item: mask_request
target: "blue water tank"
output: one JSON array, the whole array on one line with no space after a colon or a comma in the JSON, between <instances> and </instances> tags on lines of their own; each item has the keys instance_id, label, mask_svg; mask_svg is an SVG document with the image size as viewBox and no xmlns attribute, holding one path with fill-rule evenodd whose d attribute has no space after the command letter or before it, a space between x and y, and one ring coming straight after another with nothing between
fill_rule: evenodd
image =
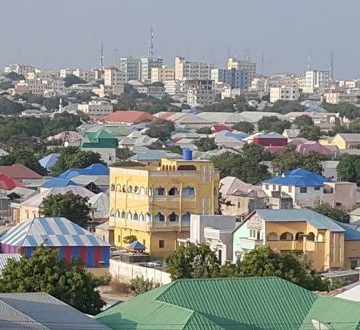
<instances>
[{"instance_id":1,"label":"blue water tank","mask_svg":"<svg viewBox=\"0 0 360 330\"><path fill-rule=\"evenodd\" d=\"M189 161L192 160L192 150L190 149L183 149L183 160Z\"/></svg>"}]
</instances>

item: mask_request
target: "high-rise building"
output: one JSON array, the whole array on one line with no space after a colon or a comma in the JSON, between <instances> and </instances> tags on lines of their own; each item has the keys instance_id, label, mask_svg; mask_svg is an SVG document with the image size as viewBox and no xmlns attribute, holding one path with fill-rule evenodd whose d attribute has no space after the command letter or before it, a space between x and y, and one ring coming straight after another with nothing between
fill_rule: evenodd
<instances>
[{"instance_id":1,"label":"high-rise building","mask_svg":"<svg viewBox=\"0 0 360 330\"><path fill-rule=\"evenodd\" d=\"M270 102L275 102L280 100L284 101L288 101L297 100L300 98L299 88L294 85L290 86L284 85L283 86L277 87L271 87L270 90Z\"/></svg>"},{"instance_id":2,"label":"high-rise building","mask_svg":"<svg viewBox=\"0 0 360 330\"><path fill-rule=\"evenodd\" d=\"M210 79L212 66L207 62L198 62L188 61L183 57L175 57L175 80L192 79L196 79L203 80Z\"/></svg>"},{"instance_id":3,"label":"high-rise building","mask_svg":"<svg viewBox=\"0 0 360 330\"><path fill-rule=\"evenodd\" d=\"M243 71L244 79L244 84L246 89L250 87L250 85L256 74L256 63L252 61L249 59L241 60L234 58L229 58L228 61L228 69L236 69L241 70Z\"/></svg>"},{"instance_id":4,"label":"high-rise building","mask_svg":"<svg viewBox=\"0 0 360 330\"><path fill-rule=\"evenodd\" d=\"M143 57L140 60L140 80L143 82L151 82L151 76L152 68L161 68L163 64L163 59L159 58Z\"/></svg>"},{"instance_id":5,"label":"high-rise building","mask_svg":"<svg viewBox=\"0 0 360 330\"><path fill-rule=\"evenodd\" d=\"M175 79L175 71L173 68L169 68L166 66L161 66L163 67L152 68L151 71L151 83L157 82L161 82L163 83L166 81L171 81Z\"/></svg>"},{"instance_id":6,"label":"high-rise building","mask_svg":"<svg viewBox=\"0 0 360 330\"><path fill-rule=\"evenodd\" d=\"M213 88L213 80L186 80L185 82L187 93L187 99L186 103L191 107L214 104L215 100L215 92Z\"/></svg>"},{"instance_id":7,"label":"high-rise building","mask_svg":"<svg viewBox=\"0 0 360 330\"><path fill-rule=\"evenodd\" d=\"M308 70L307 72L306 70L304 77L300 81L300 86L302 90L303 93L323 93L330 85L330 71L326 71Z\"/></svg>"},{"instance_id":8,"label":"high-rise building","mask_svg":"<svg viewBox=\"0 0 360 330\"><path fill-rule=\"evenodd\" d=\"M124 73L119 71L119 69L113 66L109 66L111 67L106 67L104 70L104 85L107 86L114 86L123 84L125 81L125 75Z\"/></svg>"},{"instance_id":9,"label":"high-rise building","mask_svg":"<svg viewBox=\"0 0 360 330\"><path fill-rule=\"evenodd\" d=\"M219 181L219 175L216 171L211 161L199 161L193 160L188 153L183 160L162 159L158 167L149 166L136 168L110 167L110 215L109 222L114 228L114 241L116 246L127 247L128 244L124 242L124 238L131 235L136 235L136 239L146 246L146 251L156 256L162 257L170 255L175 251L178 244L178 239L185 239L189 237L190 219L190 214L204 214L213 215L217 207L217 192Z\"/></svg>"},{"instance_id":10,"label":"high-rise building","mask_svg":"<svg viewBox=\"0 0 360 330\"><path fill-rule=\"evenodd\" d=\"M212 80L216 83L224 83L228 85L232 88L237 88L244 89L248 87L245 84L245 75L243 71L244 70L236 69L212 69L211 72L211 80Z\"/></svg>"},{"instance_id":11,"label":"high-rise building","mask_svg":"<svg viewBox=\"0 0 360 330\"><path fill-rule=\"evenodd\" d=\"M123 57L125 58L120 58L120 60L119 71L124 74L125 81L136 80L140 80L140 59L132 57Z\"/></svg>"}]
</instances>

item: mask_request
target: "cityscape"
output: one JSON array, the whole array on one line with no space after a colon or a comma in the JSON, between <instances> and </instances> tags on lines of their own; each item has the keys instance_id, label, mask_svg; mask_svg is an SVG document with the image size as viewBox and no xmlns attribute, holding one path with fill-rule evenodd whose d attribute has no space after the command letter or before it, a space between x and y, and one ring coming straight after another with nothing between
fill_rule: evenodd
<instances>
[{"instance_id":1,"label":"cityscape","mask_svg":"<svg viewBox=\"0 0 360 330\"><path fill-rule=\"evenodd\" d=\"M0 59L0 120L0 329L303 329L360 329L360 77L352 56L356 49L349 47L349 62L344 61L343 40L328 46L324 41L315 48L310 37L301 54L293 55L292 40L288 42L288 55L273 56L275 47L284 52L274 34L271 46L264 40L264 51L248 41L251 34L256 41L259 36L258 26L248 30L243 40L224 34L226 16L233 30L245 23L230 20L234 13L215 18L220 2L203 7L206 21L192 21L192 14L178 22L189 0L176 5L153 0L143 6L137 17L133 17L134 5L125 1L121 6L123 21L113 22L111 10L83 27L80 21L87 9L89 15L94 9L89 1L88 8L75 4L47 4L42 0L41 10L53 17L55 8L69 11L69 27L64 25L64 36L75 23L90 42L93 52L88 52L84 40L56 37L57 19L42 32L43 49L37 49L39 56L34 61L19 29L27 24L27 16L14 31L14 40L0 39L4 52ZM109 42L114 29L107 35L102 30L133 19L121 48ZM285 17L277 38L286 33L295 35L298 26ZM18 0L7 9L19 10L19 17L35 10ZM263 11L267 8L270 20L279 3L271 0L274 8L263 7L258 13L258 25L264 28ZM323 17L302 28L317 38ZM180 33L194 26L200 29L187 37L192 49L185 47ZM162 28L170 18L161 16L170 8L178 10L168 31ZM215 36L208 51L204 49L199 32ZM69 53L55 54L54 39L68 47ZM79 53L87 52L79 66L79 54L71 54L72 42L77 42ZM205 29L212 17L219 24L217 33ZM114 11L121 7L113 1L106 0ZM139 34L143 36L136 47L130 48ZM294 4L298 19L304 9ZM309 16L315 15L319 9L315 3ZM244 3L244 12L257 5ZM236 11L241 5L226 1ZM38 44L29 31L29 43ZM76 12L80 22L70 21ZM168 32L173 37L165 48ZM47 57L54 50L54 58Z\"/></svg>"}]
</instances>

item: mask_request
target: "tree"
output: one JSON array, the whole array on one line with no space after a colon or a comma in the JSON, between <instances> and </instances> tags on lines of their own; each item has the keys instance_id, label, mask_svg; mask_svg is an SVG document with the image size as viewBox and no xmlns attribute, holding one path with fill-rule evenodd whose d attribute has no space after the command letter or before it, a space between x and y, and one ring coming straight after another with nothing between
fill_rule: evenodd
<instances>
[{"instance_id":1,"label":"tree","mask_svg":"<svg viewBox=\"0 0 360 330\"><path fill-rule=\"evenodd\" d=\"M80 117L80 116L72 114L66 112L64 113L57 113L52 117L54 118L47 118L43 119L43 126L44 126L42 134L45 137L55 135L63 131L70 131L74 130L79 126L82 124Z\"/></svg>"},{"instance_id":2,"label":"tree","mask_svg":"<svg viewBox=\"0 0 360 330\"><path fill-rule=\"evenodd\" d=\"M255 128L254 125L249 122L238 122L232 126L232 128L238 131L239 131L250 134L253 132Z\"/></svg>"},{"instance_id":3,"label":"tree","mask_svg":"<svg viewBox=\"0 0 360 330\"><path fill-rule=\"evenodd\" d=\"M203 106L202 110L205 112L233 112L235 111L234 104L234 100L227 98L223 100L222 100L219 102L208 105Z\"/></svg>"},{"instance_id":4,"label":"tree","mask_svg":"<svg viewBox=\"0 0 360 330\"><path fill-rule=\"evenodd\" d=\"M81 84L86 83L86 81L72 74L68 75L63 79L65 83L64 82L65 87L69 87L75 84Z\"/></svg>"},{"instance_id":5,"label":"tree","mask_svg":"<svg viewBox=\"0 0 360 330\"><path fill-rule=\"evenodd\" d=\"M25 79L24 75L20 74L16 74L18 73L12 71L8 73L4 76L8 79L12 81L14 81L25 80Z\"/></svg>"},{"instance_id":6,"label":"tree","mask_svg":"<svg viewBox=\"0 0 360 330\"><path fill-rule=\"evenodd\" d=\"M0 97L0 114L7 115L16 115L25 110L25 108L19 103L12 101L11 101L4 97Z\"/></svg>"},{"instance_id":7,"label":"tree","mask_svg":"<svg viewBox=\"0 0 360 330\"><path fill-rule=\"evenodd\" d=\"M67 170L71 168L84 168L90 165L98 163L103 163L101 160L101 155L97 153L90 151L83 151L76 147L68 147L62 149L59 157L57 161L52 169L52 175L56 176Z\"/></svg>"},{"instance_id":8,"label":"tree","mask_svg":"<svg viewBox=\"0 0 360 330\"><path fill-rule=\"evenodd\" d=\"M202 127L198 129L197 128L196 133L201 134L212 134L211 128L209 127Z\"/></svg>"},{"instance_id":9,"label":"tree","mask_svg":"<svg viewBox=\"0 0 360 330\"><path fill-rule=\"evenodd\" d=\"M274 103L272 107L270 107L266 108L266 111L275 112L282 114L286 114L290 112L301 112L304 110L302 105L298 102L300 101L287 101L279 100Z\"/></svg>"},{"instance_id":10,"label":"tree","mask_svg":"<svg viewBox=\"0 0 360 330\"><path fill-rule=\"evenodd\" d=\"M197 140L194 142L195 146L197 146L200 151L204 152L217 149L219 148L215 142L214 138L210 138L206 137L205 138L201 138Z\"/></svg>"},{"instance_id":11,"label":"tree","mask_svg":"<svg viewBox=\"0 0 360 330\"><path fill-rule=\"evenodd\" d=\"M134 294L136 296L151 290L160 286L160 284L156 283L153 281L146 279L145 279L142 277L137 276L136 278L131 281L131 287L132 291Z\"/></svg>"},{"instance_id":12,"label":"tree","mask_svg":"<svg viewBox=\"0 0 360 330\"><path fill-rule=\"evenodd\" d=\"M319 213L328 217L334 220L345 223L349 223L350 219L350 218L349 214L342 210L331 207L328 203L324 203L315 208L314 209L315 212Z\"/></svg>"},{"instance_id":13,"label":"tree","mask_svg":"<svg viewBox=\"0 0 360 330\"><path fill-rule=\"evenodd\" d=\"M166 270L170 275L173 280L184 278L206 278L215 277L219 274L220 268L219 260L218 262L215 252L210 249L210 247L204 244L197 245L193 244L189 244L188 246L181 246L176 250L175 254L167 258L166 259Z\"/></svg>"},{"instance_id":14,"label":"tree","mask_svg":"<svg viewBox=\"0 0 360 330\"><path fill-rule=\"evenodd\" d=\"M344 181L355 182L358 186L360 183L360 156L358 155L350 155L346 154L342 156L341 157L337 167L337 171L339 179L339 180Z\"/></svg>"},{"instance_id":15,"label":"tree","mask_svg":"<svg viewBox=\"0 0 360 330\"><path fill-rule=\"evenodd\" d=\"M304 126L314 126L314 124L313 120L310 116L306 115L302 115L300 116L295 118L295 121L294 119L293 124L300 128Z\"/></svg>"},{"instance_id":16,"label":"tree","mask_svg":"<svg viewBox=\"0 0 360 330\"><path fill-rule=\"evenodd\" d=\"M137 237L134 235L127 235L129 236L125 236L123 239L123 243L126 244L130 244L137 240Z\"/></svg>"},{"instance_id":17,"label":"tree","mask_svg":"<svg viewBox=\"0 0 360 330\"><path fill-rule=\"evenodd\" d=\"M298 168L303 168L313 172L320 173L322 172L322 167L321 162L327 159L325 155L315 152L310 152L303 155L299 154L292 148L288 148L282 152L277 154L274 159L272 163L274 171L278 174L280 174L287 171L291 171Z\"/></svg>"},{"instance_id":18,"label":"tree","mask_svg":"<svg viewBox=\"0 0 360 330\"><path fill-rule=\"evenodd\" d=\"M351 120L355 119L360 117L360 108L353 104L348 103L332 104L327 103L323 103L322 105L328 112L332 112L339 113L341 117L345 117Z\"/></svg>"},{"instance_id":19,"label":"tree","mask_svg":"<svg viewBox=\"0 0 360 330\"><path fill-rule=\"evenodd\" d=\"M133 153L127 148L120 148L116 149L116 157L121 160L125 160L131 157L132 155L133 157Z\"/></svg>"},{"instance_id":20,"label":"tree","mask_svg":"<svg viewBox=\"0 0 360 330\"><path fill-rule=\"evenodd\" d=\"M291 127L291 123L290 122L286 120L282 120L275 116L264 116L263 118L258 121L258 124L259 130L264 131L276 132L277 133L282 134L285 129L289 129Z\"/></svg>"},{"instance_id":21,"label":"tree","mask_svg":"<svg viewBox=\"0 0 360 330\"><path fill-rule=\"evenodd\" d=\"M0 158L0 165L5 165L7 166L12 165L16 163L19 163L31 169L37 173L41 175L46 175L47 173L46 169L42 167L33 153L29 151L19 150L14 150L7 155Z\"/></svg>"},{"instance_id":22,"label":"tree","mask_svg":"<svg viewBox=\"0 0 360 330\"><path fill-rule=\"evenodd\" d=\"M89 219L90 208L88 203L88 199L79 195L75 195L71 192L68 192L64 194L51 195L45 198L42 203L42 214L47 217L64 217L70 220L80 226L85 227Z\"/></svg>"},{"instance_id":23,"label":"tree","mask_svg":"<svg viewBox=\"0 0 360 330\"><path fill-rule=\"evenodd\" d=\"M267 246L263 246L256 249L245 254L244 260L239 262L235 265L228 264L222 267L221 272L221 276L260 277L274 276L282 278L302 287L312 291L326 291L329 287L329 281L324 279L311 268L311 264L302 258L300 252L292 251L278 253Z\"/></svg>"},{"instance_id":24,"label":"tree","mask_svg":"<svg viewBox=\"0 0 360 330\"><path fill-rule=\"evenodd\" d=\"M149 129L146 131L146 135L147 135L153 138L158 138L162 140L162 141L166 141L170 139L171 135L171 134L175 129L174 123L170 121L164 120L159 120L154 122L149 125Z\"/></svg>"},{"instance_id":25,"label":"tree","mask_svg":"<svg viewBox=\"0 0 360 330\"><path fill-rule=\"evenodd\" d=\"M349 133L360 133L360 119L356 119L358 120L355 120L351 122L350 121L349 127L348 129Z\"/></svg>"},{"instance_id":26,"label":"tree","mask_svg":"<svg viewBox=\"0 0 360 330\"><path fill-rule=\"evenodd\" d=\"M305 138L312 141L317 141L320 139L321 135L321 131L319 127L317 126L311 125L313 126L304 126L300 128L299 138L300 137Z\"/></svg>"},{"instance_id":27,"label":"tree","mask_svg":"<svg viewBox=\"0 0 360 330\"><path fill-rule=\"evenodd\" d=\"M96 288L100 282L94 278L92 274L81 267L77 261L70 264L59 260L57 251L41 246L36 250L31 258L21 257L19 261L12 259L9 260L0 277L0 292L4 293L33 292L45 292L79 310L84 313L95 315L101 311L101 309L105 304Z\"/></svg>"}]
</instances>

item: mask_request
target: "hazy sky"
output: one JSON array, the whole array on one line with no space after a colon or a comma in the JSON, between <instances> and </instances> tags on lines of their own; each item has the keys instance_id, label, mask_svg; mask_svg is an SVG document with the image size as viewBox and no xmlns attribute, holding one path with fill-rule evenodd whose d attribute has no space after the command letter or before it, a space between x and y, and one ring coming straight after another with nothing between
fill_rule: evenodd
<instances>
[{"instance_id":1,"label":"hazy sky","mask_svg":"<svg viewBox=\"0 0 360 330\"><path fill-rule=\"evenodd\" d=\"M225 67L229 46L233 55L244 57L247 53L258 62L258 72L261 72L261 57L264 57L264 73L291 72L299 73L306 69L308 54L314 69L328 69L329 65L330 51L334 52L335 78L360 77L360 63L359 59L360 45L358 41L360 0L175 0L0 0L1 15L0 22L0 65L19 62L47 68L74 67L88 68L98 66L100 42L103 39L105 52L105 64L117 64L116 59L122 56L146 56L149 37L149 28L153 27L155 34L155 55L164 58L167 63L172 64L174 55L181 55L193 59L209 60L216 65Z\"/></svg>"}]
</instances>

